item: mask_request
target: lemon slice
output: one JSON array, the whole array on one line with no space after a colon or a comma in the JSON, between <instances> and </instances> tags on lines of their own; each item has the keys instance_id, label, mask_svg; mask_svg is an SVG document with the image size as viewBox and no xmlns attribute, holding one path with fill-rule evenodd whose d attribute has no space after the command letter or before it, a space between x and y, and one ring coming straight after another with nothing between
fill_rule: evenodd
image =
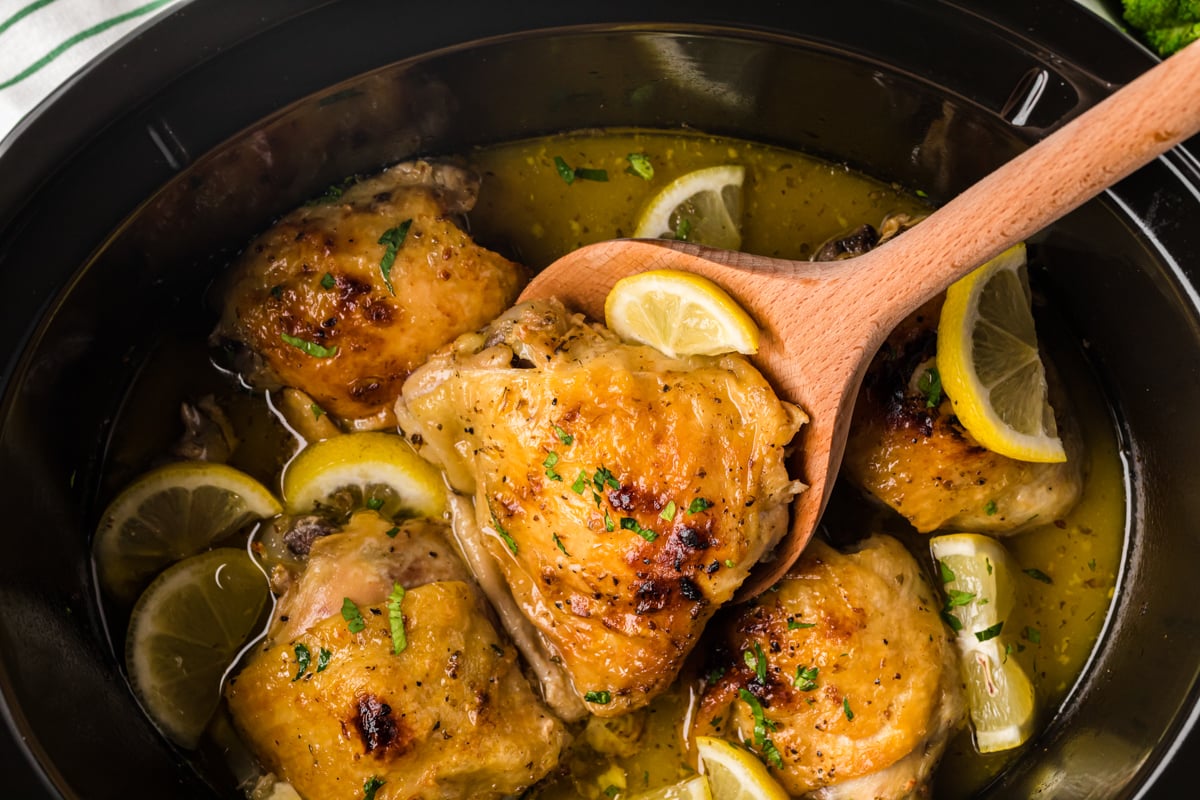
<instances>
[{"instance_id":1,"label":"lemon slice","mask_svg":"<svg viewBox=\"0 0 1200 800\"><path fill-rule=\"evenodd\" d=\"M1039 354L1028 285L1023 268L1026 261L1025 245L1019 243L949 287L940 317L937 342L937 364L943 386L958 419L983 447L1011 458L1034 462L1064 462L1066 456L1049 401L1044 367Z\"/></svg>"},{"instance_id":2,"label":"lemon slice","mask_svg":"<svg viewBox=\"0 0 1200 800\"><path fill-rule=\"evenodd\" d=\"M148 579L170 563L202 551L230 535L252 521L277 515L283 510L280 503L263 485L247 474L225 465L200 461L190 461L167 465L144 474L121 492L103 512L93 544L93 553L99 578L105 588L121 600L132 600Z\"/></svg>"},{"instance_id":3,"label":"lemon slice","mask_svg":"<svg viewBox=\"0 0 1200 800\"><path fill-rule=\"evenodd\" d=\"M696 742L701 763L707 776L710 790L714 800L788 800L788 795L770 775L766 768L755 755L723 739L714 737L698 736Z\"/></svg>"},{"instance_id":4,"label":"lemon slice","mask_svg":"<svg viewBox=\"0 0 1200 800\"><path fill-rule=\"evenodd\" d=\"M439 518L446 512L446 493L440 472L425 460L399 435L377 432L342 435L309 445L288 466L284 474L283 489L286 505L290 513L305 513L319 506L345 512L363 507L372 508L384 516L411 515Z\"/></svg>"},{"instance_id":5,"label":"lemon slice","mask_svg":"<svg viewBox=\"0 0 1200 800\"><path fill-rule=\"evenodd\" d=\"M724 290L708 279L687 272L671 270L652 270L623 278L615 284L605 301L606 326L623 338L649 345L672 357L680 355L716 355L731 352L750 354L758 351L759 333L755 322Z\"/></svg>"},{"instance_id":6,"label":"lemon slice","mask_svg":"<svg viewBox=\"0 0 1200 800\"><path fill-rule=\"evenodd\" d=\"M634 234L634 238L667 238L683 240L718 248L736 250L741 244L740 220L745 167L728 165L700 169L685 174L674 180L653 197L640 214Z\"/></svg>"},{"instance_id":7,"label":"lemon slice","mask_svg":"<svg viewBox=\"0 0 1200 800\"><path fill-rule=\"evenodd\" d=\"M1015 565L1000 542L987 536L966 533L935 537L930 540L931 551L939 567L948 600L944 616L958 632L957 642L962 655L962 665L976 746L983 754L1020 747L1032 734L1036 720L1035 692L1028 675L1008 650L1009 621L1015 604Z\"/></svg>"},{"instance_id":8,"label":"lemon slice","mask_svg":"<svg viewBox=\"0 0 1200 800\"><path fill-rule=\"evenodd\" d=\"M133 610L126 646L126 660L132 686L147 713L168 738L186 748L194 748L220 700L222 678L260 622L269 597L267 578L245 551L223 547L186 559L165 570L143 593Z\"/></svg>"},{"instance_id":9,"label":"lemon slice","mask_svg":"<svg viewBox=\"0 0 1200 800\"><path fill-rule=\"evenodd\" d=\"M713 800L708 781L704 776L696 776L677 783L654 790L632 796L629 800Z\"/></svg>"}]
</instances>

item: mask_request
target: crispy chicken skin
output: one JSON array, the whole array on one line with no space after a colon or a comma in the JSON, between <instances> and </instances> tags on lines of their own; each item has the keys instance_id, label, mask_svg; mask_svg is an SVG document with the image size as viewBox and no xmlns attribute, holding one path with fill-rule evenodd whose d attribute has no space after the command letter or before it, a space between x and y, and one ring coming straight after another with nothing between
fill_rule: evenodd
<instances>
[{"instance_id":1,"label":"crispy chicken skin","mask_svg":"<svg viewBox=\"0 0 1200 800\"><path fill-rule=\"evenodd\" d=\"M1046 464L1019 461L985 450L960 424L947 397L930 409L927 395L919 389L919 379L933 364L941 296L916 311L893 332L871 364L858 397L843 463L843 473L854 483L907 518L918 531L965 530L1002 535L1058 519L1077 503L1083 490L1085 457L1080 432L1052 380L1051 396L1067 455L1066 463Z\"/></svg>"},{"instance_id":2,"label":"crispy chicken skin","mask_svg":"<svg viewBox=\"0 0 1200 800\"><path fill-rule=\"evenodd\" d=\"M264 387L291 386L310 394L325 410L360 427L390 426L392 405L406 376L437 348L493 319L513 302L527 278L522 267L476 244L451 219L475 205L479 179L459 167L418 161L400 164L348 188L335 199L298 208L255 239L233 265L223 292L222 316L213 337L217 343L238 348L237 368L250 383ZM389 277L380 268L390 247L379 239L411 220L402 242L398 242ZM326 358L305 351L296 341L337 351Z\"/></svg>"},{"instance_id":3,"label":"crispy chicken skin","mask_svg":"<svg viewBox=\"0 0 1200 800\"><path fill-rule=\"evenodd\" d=\"M779 586L746 605L724 613L706 673L712 677L702 693L694 733L748 742L770 764L768 740L779 753L771 772L792 795L822 799L895 800L921 795L950 735L962 722L963 709L956 651L950 635L938 616L939 602L913 557L891 537L871 536L854 552L844 555L815 539ZM757 736L752 699L760 706L765 720Z\"/></svg>"},{"instance_id":4,"label":"crispy chicken skin","mask_svg":"<svg viewBox=\"0 0 1200 800\"><path fill-rule=\"evenodd\" d=\"M517 604L567 671L575 689L595 715L614 716L643 706L671 684L712 612L731 597L754 563L772 548L786 529L788 502L800 487L785 473L784 450L804 419L796 408L779 400L764 379L742 356L669 358L649 347L625 344L601 326L587 324L553 300L518 305L481 333L461 337L407 380L396 411L399 424L426 457L443 466L454 489L473 498L476 520Z\"/></svg>"},{"instance_id":5,"label":"crispy chicken skin","mask_svg":"<svg viewBox=\"0 0 1200 800\"><path fill-rule=\"evenodd\" d=\"M393 524L369 512L356 515L345 530L314 541L308 569L293 582L282 599L267 640L225 689L234 723L266 769L290 783L304 798L359 800L369 779L383 781L375 796L379 800L422 798L498 798L518 793L554 769L567 738L562 725L538 702L520 669L516 650L496 633L462 564L446 565L453 557L436 538L436 523L405 522L393 539L386 534ZM387 601L394 580L407 588L401 606L408 647L395 654ZM366 627L353 634L341 612L344 596L357 603ZM307 652L308 666L299 660Z\"/></svg>"}]
</instances>

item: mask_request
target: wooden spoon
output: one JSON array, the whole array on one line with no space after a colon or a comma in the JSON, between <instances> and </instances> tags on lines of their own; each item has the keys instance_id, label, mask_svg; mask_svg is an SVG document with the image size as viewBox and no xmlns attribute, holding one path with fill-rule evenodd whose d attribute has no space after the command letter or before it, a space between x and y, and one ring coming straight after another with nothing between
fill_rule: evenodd
<instances>
[{"instance_id":1,"label":"wooden spoon","mask_svg":"<svg viewBox=\"0 0 1200 800\"><path fill-rule=\"evenodd\" d=\"M1156 67L959 195L915 227L863 256L836 262L796 262L706 248L668 240L613 240L583 247L559 259L535 277L519 300L555 297L592 318L602 320L605 298L616 280L649 269L685 270L706 276L725 288L762 326L760 350L753 360L784 398L801 406L812 418L799 437L798 474L810 487L794 502L791 528L771 561L759 565L743 586L739 597L751 597L776 582L799 556L817 525L842 458L855 398L868 364L889 332L913 310L979 265L1061 217L1138 168L1200 130L1200 45L1198 41Z\"/></svg>"}]
</instances>

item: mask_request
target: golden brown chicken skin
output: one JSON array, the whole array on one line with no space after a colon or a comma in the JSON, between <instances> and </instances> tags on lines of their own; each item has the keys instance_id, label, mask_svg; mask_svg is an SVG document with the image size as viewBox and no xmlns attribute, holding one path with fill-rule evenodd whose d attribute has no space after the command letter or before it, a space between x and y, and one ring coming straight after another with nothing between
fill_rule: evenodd
<instances>
[{"instance_id":1,"label":"golden brown chicken skin","mask_svg":"<svg viewBox=\"0 0 1200 800\"><path fill-rule=\"evenodd\" d=\"M312 396L325 410L360 427L387 427L393 403L406 376L438 347L494 318L514 301L526 279L524 268L476 244L452 219L475 205L478 178L455 166L413 162L398 165L346 189L337 199L297 208L252 242L232 267L224 292L223 313L213 338L223 346L240 348L239 370L253 385L295 387Z\"/></svg>"},{"instance_id":2,"label":"golden brown chicken skin","mask_svg":"<svg viewBox=\"0 0 1200 800\"><path fill-rule=\"evenodd\" d=\"M563 728L534 695L519 666L516 650L500 637L482 609L477 589L467 580L448 578L446 566L437 563L422 575L420 562L430 554L432 523L405 523L393 538L386 534L394 525L372 514L359 514L346 530L314 542L310 567L287 589L269 637L225 688L234 724L265 767L310 800L360 800L367 782L378 782L378 800L421 798L499 798L518 793L554 769L567 738ZM398 654L387 601L398 581L408 581L400 606L405 644ZM361 615L362 629L356 631L341 609L347 597ZM337 611L326 614L335 594ZM438 562L448 555L434 549Z\"/></svg>"},{"instance_id":3,"label":"golden brown chicken skin","mask_svg":"<svg viewBox=\"0 0 1200 800\"><path fill-rule=\"evenodd\" d=\"M693 732L746 743L768 764L771 772L793 796L832 799L893 800L920 795L951 734L961 723L963 704L954 644L938 615L939 603L912 556L893 538L873 535L846 556L815 539L779 586L722 617Z\"/></svg>"},{"instance_id":4,"label":"golden brown chicken skin","mask_svg":"<svg viewBox=\"0 0 1200 800\"><path fill-rule=\"evenodd\" d=\"M935 365L936 331L942 300L940 296L916 311L893 332L871 364L856 403L842 471L854 483L907 518L918 531L965 530L1002 535L1059 519L1077 503L1083 490L1085 458L1082 439L1069 412L1056 415L1068 461L1051 465L1019 461L984 449L959 422L946 395L931 391L923 379ZM1051 383L1052 401L1057 409L1067 408Z\"/></svg>"},{"instance_id":5,"label":"golden brown chicken skin","mask_svg":"<svg viewBox=\"0 0 1200 800\"><path fill-rule=\"evenodd\" d=\"M424 455L444 467L455 490L474 497L474 516L515 600L594 714L610 717L645 705L670 685L713 611L732 596L754 563L776 543L786 528L788 501L800 487L786 475L784 450L804 418L796 408L780 401L763 378L742 356L669 358L649 347L629 345L552 301L520 304L481 333L464 337L434 357L406 383L396 411L401 426Z\"/></svg>"}]
</instances>

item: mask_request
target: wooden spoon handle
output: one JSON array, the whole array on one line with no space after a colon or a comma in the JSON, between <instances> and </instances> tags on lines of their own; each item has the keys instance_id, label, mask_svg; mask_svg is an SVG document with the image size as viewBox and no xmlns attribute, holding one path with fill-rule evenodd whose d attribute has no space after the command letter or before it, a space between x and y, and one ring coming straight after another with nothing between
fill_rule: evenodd
<instances>
[{"instance_id":1,"label":"wooden spoon handle","mask_svg":"<svg viewBox=\"0 0 1200 800\"><path fill-rule=\"evenodd\" d=\"M1151 70L1003 166L943 206L922 223L876 251L846 263L862 268L872 261L872 281L882 290L879 296L904 297L894 307L912 309L982 263L1058 219L1146 163L1200 131L1200 42L1196 42Z\"/></svg>"}]
</instances>

